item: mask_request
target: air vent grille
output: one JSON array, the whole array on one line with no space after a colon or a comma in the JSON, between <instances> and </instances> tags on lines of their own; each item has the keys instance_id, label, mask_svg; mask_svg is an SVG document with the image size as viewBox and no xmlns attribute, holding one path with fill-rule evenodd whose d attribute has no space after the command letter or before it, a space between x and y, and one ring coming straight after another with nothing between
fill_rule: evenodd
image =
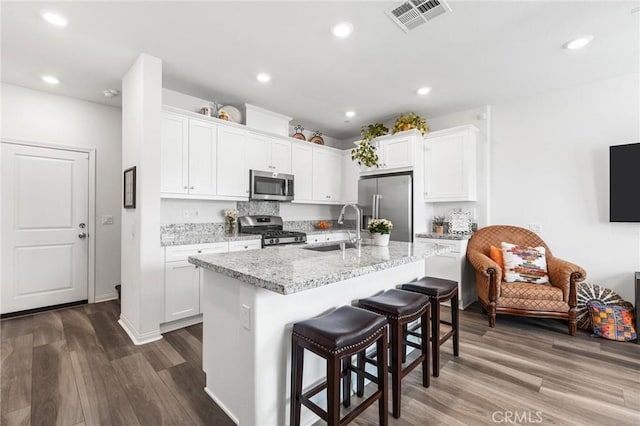
<instances>
[{"instance_id":1,"label":"air vent grille","mask_svg":"<svg viewBox=\"0 0 640 426\"><path fill-rule=\"evenodd\" d=\"M444 0L411 0L404 2L398 6L396 6L385 12L403 31L407 32L438 16L452 10Z\"/></svg>"}]
</instances>

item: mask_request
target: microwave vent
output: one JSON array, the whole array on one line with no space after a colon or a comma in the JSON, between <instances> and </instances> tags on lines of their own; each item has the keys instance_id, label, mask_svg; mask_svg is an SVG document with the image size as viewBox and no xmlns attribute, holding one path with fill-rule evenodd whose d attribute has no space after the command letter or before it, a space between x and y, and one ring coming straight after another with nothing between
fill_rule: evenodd
<instances>
[{"instance_id":1,"label":"microwave vent","mask_svg":"<svg viewBox=\"0 0 640 426\"><path fill-rule=\"evenodd\" d=\"M451 9L445 0L411 0L406 1L387 10L386 13L404 32L408 32L436 17L451 11Z\"/></svg>"}]
</instances>

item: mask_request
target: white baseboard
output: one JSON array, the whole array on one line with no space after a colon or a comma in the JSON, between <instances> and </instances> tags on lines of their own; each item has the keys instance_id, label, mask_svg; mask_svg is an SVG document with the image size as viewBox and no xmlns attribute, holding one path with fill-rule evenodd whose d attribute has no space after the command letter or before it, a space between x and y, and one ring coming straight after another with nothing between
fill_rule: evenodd
<instances>
[{"instance_id":1,"label":"white baseboard","mask_svg":"<svg viewBox=\"0 0 640 426\"><path fill-rule=\"evenodd\" d=\"M117 293L113 293L115 294L108 294L104 295L96 296L94 300L94 303L98 303L107 301L112 300L117 300L118 298Z\"/></svg>"},{"instance_id":2,"label":"white baseboard","mask_svg":"<svg viewBox=\"0 0 640 426\"><path fill-rule=\"evenodd\" d=\"M121 314L118 322L128 335L132 341L136 345L141 345L153 342L162 339L162 334L161 336L160 330L156 330L146 333L142 334L138 333L136 329L131 324L125 316Z\"/></svg>"},{"instance_id":3,"label":"white baseboard","mask_svg":"<svg viewBox=\"0 0 640 426\"><path fill-rule=\"evenodd\" d=\"M193 325L198 324L203 322L203 318L202 313L198 315L182 319L160 324L160 331L162 334Z\"/></svg>"},{"instance_id":4,"label":"white baseboard","mask_svg":"<svg viewBox=\"0 0 640 426\"><path fill-rule=\"evenodd\" d=\"M239 425L239 421L235 415L213 394L208 387L205 387L204 390L207 395L215 402L232 421L237 425Z\"/></svg>"}]
</instances>

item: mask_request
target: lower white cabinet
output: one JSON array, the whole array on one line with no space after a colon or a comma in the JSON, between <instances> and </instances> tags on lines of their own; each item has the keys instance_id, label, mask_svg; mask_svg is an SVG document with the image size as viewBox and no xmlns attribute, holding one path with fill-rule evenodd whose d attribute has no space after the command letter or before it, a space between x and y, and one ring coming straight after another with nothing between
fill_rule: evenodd
<instances>
[{"instance_id":1,"label":"lower white cabinet","mask_svg":"<svg viewBox=\"0 0 640 426\"><path fill-rule=\"evenodd\" d=\"M349 236L347 232L333 232L329 233L325 233L311 234L307 235L307 243L310 244L317 243L330 242L345 241L349 239Z\"/></svg>"},{"instance_id":2,"label":"lower white cabinet","mask_svg":"<svg viewBox=\"0 0 640 426\"><path fill-rule=\"evenodd\" d=\"M188 257L201 254L223 253L261 248L261 240L245 240L237 241L165 247L164 308L164 323L179 320L201 314L200 306L202 275L200 268L188 262Z\"/></svg>"},{"instance_id":3,"label":"lower white cabinet","mask_svg":"<svg viewBox=\"0 0 640 426\"><path fill-rule=\"evenodd\" d=\"M463 309L476 301L476 290L473 269L466 259L466 252L468 240L453 240L422 238L416 238L416 242L424 242L448 246L452 248L450 252L440 255L426 258L425 262L426 266L425 271L425 275L437 278L452 280L458 282L459 303L459 308Z\"/></svg>"}]
</instances>

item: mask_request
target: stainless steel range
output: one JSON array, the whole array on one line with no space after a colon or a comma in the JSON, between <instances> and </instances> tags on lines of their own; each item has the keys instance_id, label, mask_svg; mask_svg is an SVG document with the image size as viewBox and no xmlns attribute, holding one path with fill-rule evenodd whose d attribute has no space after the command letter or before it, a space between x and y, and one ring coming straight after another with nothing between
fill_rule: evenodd
<instances>
[{"instance_id":1,"label":"stainless steel range","mask_svg":"<svg viewBox=\"0 0 640 426\"><path fill-rule=\"evenodd\" d=\"M297 243L306 243L306 233L283 230L283 222L281 217L277 216L269 216L255 215L253 216L244 216L239 218L239 232L243 233L258 234L262 235L262 247L277 245Z\"/></svg>"}]
</instances>

